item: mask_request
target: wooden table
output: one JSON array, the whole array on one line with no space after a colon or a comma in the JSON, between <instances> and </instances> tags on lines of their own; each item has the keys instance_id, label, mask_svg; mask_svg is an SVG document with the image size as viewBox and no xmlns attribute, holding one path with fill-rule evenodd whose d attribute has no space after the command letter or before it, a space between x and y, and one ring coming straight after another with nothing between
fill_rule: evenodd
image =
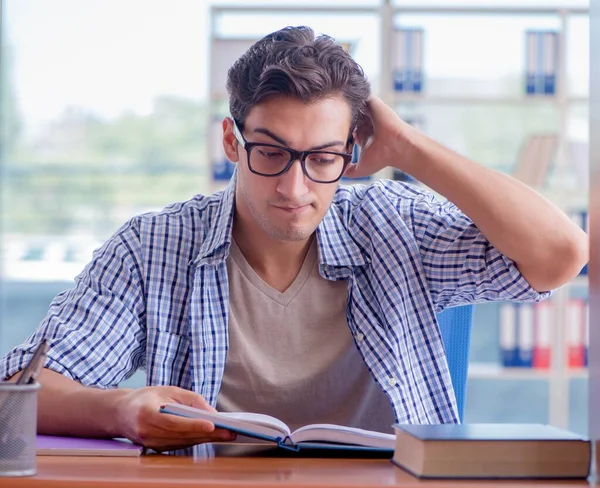
<instances>
[{"instance_id":1,"label":"wooden table","mask_svg":"<svg viewBox=\"0 0 600 488\"><path fill-rule=\"evenodd\" d=\"M427 488L442 487L448 488L469 487L511 488L541 486L562 487L587 486L586 481L552 481L548 482L504 481L448 481L418 480L385 459L339 459L244 457L217 457L210 459L154 455L137 458L79 457L46 456L37 458L37 475L32 477L12 478L0 478L0 488L32 488L36 487L55 488L67 488L82 486L93 488L156 487L174 486L183 487L246 487L259 488L283 485L288 488L351 487L412 487L426 484Z\"/></svg>"}]
</instances>

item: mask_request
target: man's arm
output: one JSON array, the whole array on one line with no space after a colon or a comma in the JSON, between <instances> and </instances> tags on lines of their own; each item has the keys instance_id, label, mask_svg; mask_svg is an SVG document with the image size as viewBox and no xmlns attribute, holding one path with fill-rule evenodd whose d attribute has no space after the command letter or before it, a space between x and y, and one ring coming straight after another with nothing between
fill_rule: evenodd
<instances>
[{"instance_id":1,"label":"man's arm","mask_svg":"<svg viewBox=\"0 0 600 488\"><path fill-rule=\"evenodd\" d=\"M216 429L213 423L197 419L190 419L158 412L160 406L170 402L183 404L206 410L214 410L200 395L177 387L149 387L137 389L99 389L86 387L75 381L48 369L43 369L39 377L41 387L38 397L38 434L90 437L125 437L135 442L157 450L171 450L205 442L219 442L231 440L235 437L231 432L221 429ZM16 373L10 381L16 381L20 373Z\"/></svg>"},{"instance_id":2,"label":"man's arm","mask_svg":"<svg viewBox=\"0 0 600 488\"><path fill-rule=\"evenodd\" d=\"M361 176L373 173L387 166L392 166L408 173L452 202L468 216L495 248L514 262L525 279L536 291L547 291L558 287L577 275L588 259L588 240L586 234L557 207L526 185L511 177L469 160L436 142L400 119L396 113L379 99L374 97L368 103L371 120L359 127L357 137L363 148L359 164L348 172L348 176Z\"/></svg>"}]
</instances>

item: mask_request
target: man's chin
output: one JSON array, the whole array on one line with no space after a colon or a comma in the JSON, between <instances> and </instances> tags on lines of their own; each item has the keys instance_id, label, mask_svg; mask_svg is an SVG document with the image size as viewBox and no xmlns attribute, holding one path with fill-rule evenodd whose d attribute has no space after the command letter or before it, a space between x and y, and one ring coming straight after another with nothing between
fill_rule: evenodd
<instances>
[{"instance_id":1,"label":"man's chin","mask_svg":"<svg viewBox=\"0 0 600 488\"><path fill-rule=\"evenodd\" d=\"M269 235L274 238L281 241L302 241L308 239L313 233L315 229L313 226L296 226L284 228L274 229L270 229Z\"/></svg>"}]
</instances>

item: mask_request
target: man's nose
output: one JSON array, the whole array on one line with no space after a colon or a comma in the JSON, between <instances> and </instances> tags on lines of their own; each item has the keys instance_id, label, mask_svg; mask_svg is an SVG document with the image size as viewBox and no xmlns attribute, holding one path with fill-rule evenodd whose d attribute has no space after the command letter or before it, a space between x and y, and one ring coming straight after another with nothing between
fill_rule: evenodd
<instances>
[{"instance_id":1,"label":"man's nose","mask_svg":"<svg viewBox=\"0 0 600 488\"><path fill-rule=\"evenodd\" d=\"M289 170L278 178L277 191L283 195L291 199L297 199L307 193L308 189L306 184L308 177L304 174L300 160L296 158Z\"/></svg>"}]
</instances>

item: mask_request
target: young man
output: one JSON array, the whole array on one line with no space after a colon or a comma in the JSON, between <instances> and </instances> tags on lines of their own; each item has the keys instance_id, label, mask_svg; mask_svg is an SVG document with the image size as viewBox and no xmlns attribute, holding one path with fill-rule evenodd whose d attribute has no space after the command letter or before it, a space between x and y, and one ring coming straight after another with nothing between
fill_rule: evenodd
<instances>
[{"instance_id":1,"label":"young man","mask_svg":"<svg viewBox=\"0 0 600 488\"><path fill-rule=\"evenodd\" d=\"M387 431L394 421L417 423L458 422L455 399L434 314L455 305L493 300L539 301L578 273L587 260L587 237L561 211L525 185L456 154L410 127L380 100L372 96L361 68L336 43L305 28L285 28L260 40L232 66L228 77L231 117L223 120L223 144L226 155L238 168L227 190L174 205L161 212L137 216L119 230L94 256L71 290L57 296L40 328L1 362L0 375L13 378L24 367L38 341L45 336L51 345L39 399L39 432L88 436L124 436L159 450L233 437L209 423L158 413L161 403L179 402L207 409L256 411L275 415L294 427L311 422L330 422ZM426 191L399 182L379 181L370 186L338 187L341 175L371 175L388 165L406 171L449 200L441 203ZM140 367L146 368L148 387L135 390L113 388ZM359 164L349 166L354 140L362 148Z\"/></svg>"}]
</instances>

